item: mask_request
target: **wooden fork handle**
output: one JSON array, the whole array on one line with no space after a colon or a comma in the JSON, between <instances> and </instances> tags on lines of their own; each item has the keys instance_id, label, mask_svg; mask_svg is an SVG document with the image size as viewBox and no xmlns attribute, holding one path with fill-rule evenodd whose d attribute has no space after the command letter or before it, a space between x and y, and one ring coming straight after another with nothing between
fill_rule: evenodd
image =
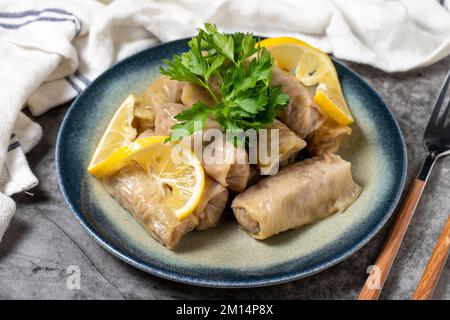
<instances>
[{"instance_id":1,"label":"wooden fork handle","mask_svg":"<svg viewBox=\"0 0 450 320\"><path fill-rule=\"evenodd\" d=\"M413 300L427 300L432 298L433 292L436 285L440 276L442 270L446 262L447 257L450 249L450 214L447 221L447 222L441 233L431 256L423 273L420 281L413 296Z\"/></svg>"},{"instance_id":2,"label":"wooden fork handle","mask_svg":"<svg viewBox=\"0 0 450 320\"><path fill-rule=\"evenodd\" d=\"M391 230L377 259L375 264L371 268L370 274L358 298L360 300L376 300L379 296L386 279L407 229L418 203L425 185L425 180L415 179L403 204L403 206L398 214Z\"/></svg>"}]
</instances>

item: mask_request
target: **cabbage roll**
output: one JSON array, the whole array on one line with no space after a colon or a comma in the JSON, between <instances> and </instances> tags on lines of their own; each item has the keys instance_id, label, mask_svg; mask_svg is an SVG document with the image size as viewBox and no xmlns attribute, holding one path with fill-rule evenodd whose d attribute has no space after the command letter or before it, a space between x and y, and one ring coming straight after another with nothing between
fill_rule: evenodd
<instances>
[{"instance_id":1,"label":"cabbage roll","mask_svg":"<svg viewBox=\"0 0 450 320\"><path fill-rule=\"evenodd\" d=\"M181 96L181 102L185 105L191 107L196 103L198 102L202 102L209 106L213 106L214 105L214 101L210 94L209 94L207 90L193 83L187 83L183 88Z\"/></svg>"},{"instance_id":2,"label":"cabbage roll","mask_svg":"<svg viewBox=\"0 0 450 320\"><path fill-rule=\"evenodd\" d=\"M278 115L278 118L293 131L302 138L304 138L320 127L324 123L326 116L320 108L312 100L307 90L299 81L295 76L279 68L278 66L274 65L272 75L272 79L271 83L274 87L280 85L283 92L289 95L290 99L288 106L283 109Z\"/></svg>"},{"instance_id":3,"label":"cabbage roll","mask_svg":"<svg viewBox=\"0 0 450 320\"><path fill-rule=\"evenodd\" d=\"M150 84L148 88L136 98L136 102L134 111L134 115L136 120L136 126L139 132L154 128L155 114L158 108L164 104L180 102L183 88L186 84L186 83L175 80L173 80L166 76L161 76Z\"/></svg>"},{"instance_id":4,"label":"cabbage roll","mask_svg":"<svg viewBox=\"0 0 450 320\"><path fill-rule=\"evenodd\" d=\"M352 130L349 126L344 126L339 124L333 120L328 118L325 122L319 129L315 131L309 136L306 139L308 143L307 149L308 153L312 156L318 156L324 154L325 152L336 153L340 146L342 140L345 135L350 135Z\"/></svg>"},{"instance_id":5,"label":"cabbage roll","mask_svg":"<svg viewBox=\"0 0 450 320\"><path fill-rule=\"evenodd\" d=\"M181 102L181 96L183 88L186 84L185 82L181 82L176 80L173 80L166 76L161 76L151 83L147 89L140 95L138 97L137 101L137 105L150 106L156 108L161 106L166 103L172 103Z\"/></svg>"},{"instance_id":6,"label":"cabbage roll","mask_svg":"<svg viewBox=\"0 0 450 320\"><path fill-rule=\"evenodd\" d=\"M262 174L276 174L278 166L280 168L286 164L290 164L290 160L295 158L299 151L303 149L306 145L305 141L299 137L284 124L280 120L275 120L271 125L267 127L267 145L264 146L267 151L267 158L263 160L258 152L258 166L260 169ZM272 141L271 130L275 129L278 130L278 152L274 151L275 154L272 155L274 148L275 141ZM260 139L258 147L262 147Z\"/></svg>"},{"instance_id":7,"label":"cabbage roll","mask_svg":"<svg viewBox=\"0 0 450 320\"><path fill-rule=\"evenodd\" d=\"M225 135L222 135L222 138L212 141L207 147L211 148L213 156L217 156L217 161L210 163L203 156L202 166L206 174L213 178L223 186L227 187L231 190L239 192L243 191L246 187L249 181L251 172L247 152L244 148L236 147L230 142L227 140Z\"/></svg>"},{"instance_id":8,"label":"cabbage roll","mask_svg":"<svg viewBox=\"0 0 450 320\"><path fill-rule=\"evenodd\" d=\"M257 167L256 165L250 165L250 171L248 180L247 187L256 183L264 177L261 174L260 176L260 171Z\"/></svg>"},{"instance_id":9,"label":"cabbage roll","mask_svg":"<svg viewBox=\"0 0 450 320\"><path fill-rule=\"evenodd\" d=\"M128 212L132 214L151 236L170 249L174 248L185 234L193 230L198 223L198 217L195 215L190 215L182 220L178 220L172 209L162 204L161 201L164 196L163 191L153 179L139 166L135 163L131 163L118 171L112 175L103 178L103 183L108 193L116 199Z\"/></svg>"},{"instance_id":10,"label":"cabbage roll","mask_svg":"<svg viewBox=\"0 0 450 320\"><path fill-rule=\"evenodd\" d=\"M141 133L147 130L151 130L154 129L155 116L155 112L152 107L148 105L138 104L136 106L135 104L134 115L134 125L139 133Z\"/></svg>"},{"instance_id":11,"label":"cabbage roll","mask_svg":"<svg viewBox=\"0 0 450 320\"><path fill-rule=\"evenodd\" d=\"M116 199L126 210L132 214L151 236L170 249L174 248L182 238L186 234L194 229L203 230L216 225L220 218L225 208L228 197L228 191L210 178L206 176L204 191L197 207L193 213L180 221L171 208L163 204L162 200L165 196L164 189L135 162L131 162L112 175L103 178L103 183L108 193Z\"/></svg>"},{"instance_id":12,"label":"cabbage roll","mask_svg":"<svg viewBox=\"0 0 450 320\"><path fill-rule=\"evenodd\" d=\"M188 108L188 107L182 104L176 103L165 103L159 107L156 113L155 120L155 133L158 135L171 135L172 131L171 127L175 125L178 121L174 117L179 113L184 110Z\"/></svg>"},{"instance_id":13,"label":"cabbage roll","mask_svg":"<svg viewBox=\"0 0 450 320\"><path fill-rule=\"evenodd\" d=\"M203 193L198 205L194 212L195 215L199 218L199 222L195 229L199 230L203 230L215 226L219 221L226 206L228 199L229 194L227 189L211 178L205 175L205 184Z\"/></svg>"},{"instance_id":14,"label":"cabbage roll","mask_svg":"<svg viewBox=\"0 0 450 320\"><path fill-rule=\"evenodd\" d=\"M153 129L148 129L144 131L139 134L136 139L141 139L153 136L157 135L156 134Z\"/></svg>"},{"instance_id":15,"label":"cabbage roll","mask_svg":"<svg viewBox=\"0 0 450 320\"><path fill-rule=\"evenodd\" d=\"M235 147L231 142L227 141L224 133L220 138L209 143L204 141L203 142L202 148L208 148L213 156L217 155L217 162L206 161L202 155L202 165L205 173L225 187L238 192L244 190L247 185L250 174L250 166L248 160L248 155L245 149ZM188 107L181 104L170 103L161 106L156 114L155 123L155 132L159 135L170 135L172 131L171 127L177 123L177 121L174 116ZM221 129L220 125L213 119L208 119L204 129ZM192 148L193 144L189 136L182 141ZM200 131L194 134L203 134L204 131Z\"/></svg>"},{"instance_id":16,"label":"cabbage roll","mask_svg":"<svg viewBox=\"0 0 450 320\"><path fill-rule=\"evenodd\" d=\"M158 135L170 135L172 132L172 127L178 122L175 118L176 115L182 111L188 109L189 107L183 104L177 103L166 103L159 107L155 117L155 133ZM208 118L205 125L205 129L221 129L220 125L214 120L210 118Z\"/></svg>"},{"instance_id":17,"label":"cabbage roll","mask_svg":"<svg viewBox=\"0 0 450 320\"><path fill-rule=\"evenodd\" d=\"M231 206L238 223L253 236L258 239L264 239L281 232L314 222L314 221L345 210L349 206L356 200L360 193L361 188L353 181L351 170L351 164L337 155L325 154L323 156L307 159L283 169L276 175L265 178L238 195L233 201Z\"/></svg>"}]
</instances>

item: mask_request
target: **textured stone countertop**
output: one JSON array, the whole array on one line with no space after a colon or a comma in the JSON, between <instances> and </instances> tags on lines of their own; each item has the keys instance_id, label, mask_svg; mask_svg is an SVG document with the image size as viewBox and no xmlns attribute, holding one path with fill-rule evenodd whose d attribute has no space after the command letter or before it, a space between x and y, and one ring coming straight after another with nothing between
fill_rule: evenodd
<instances>
[{"instance_id":1,"label":"textured stone countertop","mask_svg":"<svg viewBox=\"0 0 450 320\"><path fill-rule=\"evenodd\" d=\"M222 298L237 299L354 299L358 294L366 278L366 267L373 263L385 237L391 221L367 245L345 261L316 275L290 283L269 287L245 289L216 289L196 287L164 280L135 269L111 255L90 238L66 206L58 187L55 169L54 155L57 132L67 106L61 106L36 119L43 126L44 138L28 155L32 169L40 179L40 185L31 191L34 195L20 194L13 197L17 202L17 211L0 245L0 298L41 299L199 299L218 299ZM407 73L387 74L366 66L349 64L379 92L391 108L405 136L409 160L407 185L411 182L417 171L425 154L421 141L422 135L430 114L435 97L450 66L450 57L432 66ZM381 296L384 299L406 299L410 298L418 282L438 236L450 212L450 156L437 163L405 238ZM450 299L450 263L446 264L434 296L435 299ZM81 273L81 290L66 288L67 268L72 265L80 266Z\"/></svg>"}]
</instances>

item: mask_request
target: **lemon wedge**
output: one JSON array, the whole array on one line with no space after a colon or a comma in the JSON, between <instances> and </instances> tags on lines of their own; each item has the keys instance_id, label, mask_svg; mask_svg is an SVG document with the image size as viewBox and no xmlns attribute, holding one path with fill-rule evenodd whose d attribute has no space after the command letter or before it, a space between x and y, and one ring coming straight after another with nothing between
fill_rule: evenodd
<instances>
[{"instance_id":1,"label":"lemon wedge","mask_svg":"<svg viewBox=\"0 0 450 320\"><path fill-rule=\"evenodd\" d=\"M134 115L135 98L133 95L129 95L115 113L107 128L103 134L88 167L88 171L95 176L101 176L107 173L109 169L111 160L111 155L124 146L128 145L135 138L137 133L135 128L132 127L132 123Z\"/></svg>"},{"instance_id":2,"label":"lemon wedge","mask_svg":"<svg viewBox=\"0 0 450 320\"><path fill-rule=\"evenodd\" d=\"M316 48L300 40L289 37L281 37L277 38L268 38L260 42L261 47L265 47L269 50L279 66L284 69L294 73L299 81L307 87L316 86L315 93L313 100L333 119L341 125L347 125L352 123L353 119L342 92L337 73L332 61L327 54Z\"/></svg>"}]
</instances>

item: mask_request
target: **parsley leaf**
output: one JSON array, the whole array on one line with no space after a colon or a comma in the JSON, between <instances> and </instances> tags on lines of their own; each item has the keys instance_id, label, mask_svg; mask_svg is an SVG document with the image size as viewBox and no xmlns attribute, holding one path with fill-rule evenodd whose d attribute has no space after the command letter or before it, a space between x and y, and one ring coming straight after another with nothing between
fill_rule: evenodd
<instances>
[{"instance_id":1,"label":"parsley leaf","mask_svg":"<svg viewBox=\"0 0 450 320\"><path fill-rule=\"evenodd\" d=\"M190 108L182 111L175 116L175 119L180 121L171 128L175 131L166 141L177 141L182 139L183 137L191 135L195 132L201 130L205 126L206 122L208 116L212 111L211 107L201 102L197 102Z\"/></svg>"},{"instance_id":2,"label":"parsley leaf","mask_svg":"<svg viewBox=\"0 0 450 320\"><path fill-rule=\"evenodd\" d=\"M286 106L289 100L288 95L282 92L280 87L270 87L274 59L266 48L260 48L255 37L250 33L244 33L238 32L230 35L219 32L214 24L206 23L204 29L199 28L197 36L191 39L188 43L190 50L180 55L175 55L171 61L163 60L165 67L160 68L161 73L175 80L192 82L206 89L214 100L216 105L212 108L200 102L174 116L180 122L173 126L174 132L167 141L179 140L203 128L209 115L212 116L224 129L237 133L232 140L238 145L244 144L243 131L247 129L258 129L273 122L279 111ZM214 91L211 82L212 77L220 82L220 92Z\"/></svg>"}]
</instances>

